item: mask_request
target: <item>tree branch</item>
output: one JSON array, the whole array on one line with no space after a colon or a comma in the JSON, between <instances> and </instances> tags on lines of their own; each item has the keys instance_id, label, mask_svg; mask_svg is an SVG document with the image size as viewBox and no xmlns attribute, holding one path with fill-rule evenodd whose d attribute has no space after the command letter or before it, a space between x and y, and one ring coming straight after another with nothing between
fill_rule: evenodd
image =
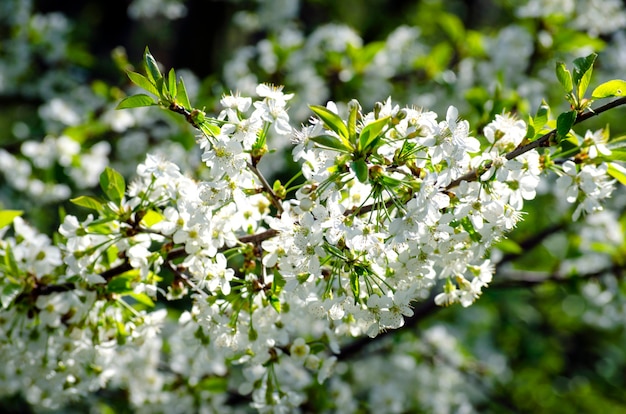
<instances>
[{"instance_id":1,"label":"tree branch","mask_svg":"<svg viewBox=\"0 0 626 414\"><path fill-rule=\"evenodd\" d=\"M519 156L531 150L548 144L552 138L556 136L557 130L553 129L536 140L519 147L505 155L506 159L510 160ZM598 108L577 116L574 125L578 124L586 120L616 107L626 104L626 97L622 97ZM449 190L457 186L464 181L474 181L487 170L491 167L491 161L483 167L469 172L451 182L445 189Z\"/></svg>"}]
</instances>

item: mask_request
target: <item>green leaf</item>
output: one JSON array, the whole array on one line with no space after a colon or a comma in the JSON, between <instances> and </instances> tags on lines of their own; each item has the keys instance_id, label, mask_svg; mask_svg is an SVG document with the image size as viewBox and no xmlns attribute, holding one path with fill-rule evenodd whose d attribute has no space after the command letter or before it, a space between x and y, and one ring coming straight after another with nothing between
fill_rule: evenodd
<instances>
[{"instance_id":1,"label":"green leaf","mask_svg":"<svg viewBox=\"0 0 626 414\"><path fill-rule=\"evenodd\" d=\"M542 101L542 103L538 109L535 116L533 120L535 129L539 132L546 124L548 121L549 111L549 107L545 101Z\"/></svg>"},{"instance_id":2,"label":"green leaf","mask_svg":"<svg viewBox=\"0 0 626 414\"><path fill-rule=\"evenodd\" d=\"M334 136L326 135L322 135L318 136L309 138L314 142L320 147L333 150L344 153L351 153L351 148L346 146L343 141L339 138Z\"/></svg>"},{"instance_id":3,"label":"green leaf","mask_svg":"<svg viewBox=\"0 0 626 414\"><path fill-rule=\"evenodd\" d=\"M572 75L566 68L565 64L562 62L556 62L556 75L558 80L566 92L570 93L572 91L573 87Z\"/></svg>"},{"instance_id":4,"label":"green leaf","mask_svg":"<svg viewBox=\"0 0 626 414\"><path fill-rule=\"evenodd\" d=\"M573 61L574 65L573 80L575 85L577 85L577 90L578 96L581 100L583 98L590 82L591 77L593 70L593 65L598 55L595 53L593 53L583 58L578 58Z\"/></svg>"},{"instance_id":5,"label":"green leaf","mask_svg":"<svg viewBox=\"0 0 626 414\"><path fill-rule=\"evenodd\" d=\"M127 74L132 83L153 94L156 96L160 96L156 88L154 83L151 82L148 78L141 74L136 72L128 71Z\"/></svg>"},{"instance_id":6,"label":"green leaf","mask_svg":"<svg viewBox=\"0 0 626 414\"><path fill-rule=\"evenodd\" d=\"M176 99L184 108L190 110L191 106L186 89L184 82L182 78L180 78L178 84L177 90Z\"/></svg>"},{"instance_id":7,"label":"green leaf","mask_svg":"<svg viewBox=\"0 0 626 414\"><path fill-rule=\"evenodd\" d=\"M465 26L463 22L459 17L454 14L450 13L441 13L438 19L438 22L441 27L448 37L454 42L464 41L465 33Z\"/></svg>"},{"instance_id":8,"label":"green leaf","mask_svg":"<svg viewBox=\"0 0 626 414\"><path fill-rule=\"evenodd\" d=\"M326 350L327 349L326 345L322 342L314 342L310 344L310 353L314 355Z\"/></svg>"},{"instance_id":9,"label":"green leaf","mask_svg":"<svg viewBox=\"0 0 626 414\"><path fill-rule=\"evenodd\" d=\"M214 137L220 134L221 130L219 127L208 122L203 122L199 124L200 130L204 133L209 136Z\"/></svg>"},{"instance_id":10,"label":"green leaf","mask_svg":"<svg viewBox=\"0 0 626 414\"><path fill-rule=\"evenodd\" d=\"M577 112L573 110L560 114L557 119L557 138L562 138L566 136L570 131L576 120L577 116Z\"/></svg>"},{"instance_id":11,"label":"green leaf","mask_svg":"<svg viewBox=\"0 0 626 414\"><path fill-rule=\"evenodd\" d=\"M169 101L169 99L167 91L167 86L165 78L162 77L156 81L156 87L159 92L159 96L162 100Z\"/></svg>"},{"instance_id":12,"label":"green leaf","mask_svg":"<svg viewBox=\"0 0 626 414\"><path fill-rule=\"evenodd\" d=\"M23 284L12 282L7 283L3 283L2 288L0 292L0 302L3 309L7 309L24 290Z\"/></svg>"},{"instance_id":13,"label":"green leaf","mask_svg":"<svg viewBox=\"0 0 626 414\"><path fill-rule=\"evenodd\" d=\"M103 202L99 199L95 197L89 196L80 196L69 200L73 203L73 204L90 209L97 211L103 211Z\"/></svg>"},{"instance_id":14,"label":"green leaf","mask_svg":"<svg viewBox=\"0 0 626 414\"><path fill-rule=\"evenodd\" d=\"M197 386L199 390L203 390L208 391L212 393L225 393L228 389L228 379L223 377L206 377L199 382Z\"/></svg>"},{"instance_id":15,"label":"green leaf","mask_svg":"<svg viewBox=\"0 0 626 414\"><path fill-rule=\"evenodd\" d=\"M128 295L130 296L136 300L137 302L142 304L152 309L155 305L154 301L146 294L144 293L137 293L133 292Z\"/></svg>"},{"instance_id":16,"label":"green leaf","mask_svg":"<svg viewBox=\"0 0 626 414\"><path fill-rule=\"evenodd\" d=\"M345 147L349 147L349 133L348 128L341 118L336 114L325 107L316 105L312 105L310 108L323 122L327 128L335 132L346 143Z\"/></svg>"},{"instance_id":17,"label":"green leaf","mask_svg":"<svg viewBox=\"0 0 626 414\"><path fill-rule=\"evenodd\" d=\"M350 165L351 168L360 182L363 183L367 182L368 178L369 178L368 169L367 163L362 159L358 159L351 162Z\"/></svg>"},{"instance_id":18,"label":"green leaf","mask_svg":"<svg viewBox=\"0 0 626 414\"><path fill-rule=\"evenodd\" d=\"M353 271L350 275L350 285L352 293L355 299L355 302L358 301L360 294L360 288L359 277L357 273Z\"/></svg>"},{"instance_id":19,"label":"green leaf","mask_svg":"<svg viewBox=\"0 0 626 414\"><path fill-rule=\"evenodd\" d=\"M10 244L7 244L5 248L4 263L5 268L7 273L9 273L4 275L10 279L8 279L12 284L15 279L13 279L17 277L21 274L20 269L14 255Z\"/></svg>"},{"instance_id":20,"label":"green leaf","mask_svg":"<svg viewBox=\"0 0 626 414\"><path fill-rule=\"evenodd\" d=\"M167 88L169 95L174 99L177 95L177 86L175 70L173 68L169 70L168 77L168 84Z\"/></svg>"},{"instance_id":21,"label":"green leaf","mask_svg":"<svg viewBox=\"0 0 626 414\"><path fill-rule=\"evenodd\" d=\"M613 97L626 96L626 81L622 80L612 80L601 84L595 88L592 94L592 99L600 99L604 98Z\"/></svg>"},{"instance_id":22,"label":"green leaf","mask_svg":"<svg viewBox=\"0 0 626 414\"><path fill-rule=\"evenodd\" d=\"M24 211L16 210L3 210L1 211L0 212L0 228L2 228L11 224L15 218L22 215Z\"/></svg>"},{"instance_id":23,"label":"green leaf","mask_svg":"<svg viewBox=\"0 0 626 414\"><path fill-rule=\"evenodd\" d=\"M621 165L614 162L610 162L609 164L608 162L608 174L610 175L622 184L626 186L626 168L625 168Z\"/></svg>"},{"instance_id":24,"label":"green leaf","mask_svg":"<svg viewBox=\"0 0 626 414\"><path fill-rule=\"evenodd\" d=\"M510 239L503 239L495 244L493 247L497 249L506 254L510 254L519 255L524 252L523 248L516 242Z\"/></svg>"},{"instance_id":25,"label":"green leaf","mask_svg":"<svg viewBox=\"0 0 626 414\"><path fill-rule=\"evenodd\" d=\"M122 99L115 109L125 109L141 107L152 106L157 105L153 98L147 95L143 94L139 94L131 96Z\"/></svg>"},{"instance_id":26,"label":"green leaf","mask_svg":"<svg viewBox=\"0 0 626 414\"><path fill-rule=\"evenodd\" d=\"M148 78L152 83L156 85L158 81L162 79L162 75L159 69L156 61L146 46L144 54L144 62Z\"/></svg>"},{"instance_id":27,"label":"green leaf","mask_svg":"<svg viewBox=\"0 0 626 414\"><path fill-rule=\"evenodd\" d=\"M626 148L621 148L613 149L615 148L610 148L612 153L608 156L603 156L602 159L608 161L617 161L626 162Z\"/></svg>"},{"instance_id":28,"label":"green leaf","mask_svg":"<svg viewBox=\"0 0 626 414\"><path fill-rule=\"evenodd\" d=\"M270 294L268 297L270 304L275 310L277 313L281 313L281 303L277 296L273 294Z\"/></svg>"},{"instance_id":29,"label":"green leaf","mask_svg":"<svg viewBox=\"0 0 626 414\"><path fill-rule=\"evenodd\" d=\"M361 150L367 153L371 153L374 148L377 141L383 129L387 124L390 117L386 116L369 123L365 126L361 132L359 141Z\"/></svg>"},{"instance_id":30,"label":"green leaf","mask_svg":"<svg viewBox=\"0 0 626 414\"><path fill-rule=\"evenodd\" d=\"M150 227L160 222L164 219L164 216L160 213L156 211L152 210L148 210L144 216L142 218L140 224L144 225L142 226Z\"/></svg>"},{"instance_id":31,"label":"green leaf","mask_svg":"<svg viewBox=\"0 0 626 414\"><path fill-rule=\"evenodd\" d=\"M106 289L108 293L127 294L131 294L133 290L132 286L134 281L140 280L139 273L139 269L133 269L112 278L107 284Z\"/></svg>"},{"instance_id":32,"label":"green leaf","mask_svg":"<svg viewBox=\"0 0 626 414\"><path fill-rule=\"evenodd\" d=\"M356 130L356 126L360 108L360 105L357 100L353 99L348 103L349 115L347 126L349 138L349 141L353 147L356 147L356 139L357 135Z\"/></svg>"},{"instance_id":33,"label":"green leaf","mask_svg":"<svg viewBox=\"0 0 626 414\"><path fill-rule=\"evenodd\" d=\"M108 198L112 201L118 204L120 203L125 193L125 181L123 177L120 173L109 167L106 167L102 174L100 176L100 185L102 189Z\"/></svg>"}]
</instances>

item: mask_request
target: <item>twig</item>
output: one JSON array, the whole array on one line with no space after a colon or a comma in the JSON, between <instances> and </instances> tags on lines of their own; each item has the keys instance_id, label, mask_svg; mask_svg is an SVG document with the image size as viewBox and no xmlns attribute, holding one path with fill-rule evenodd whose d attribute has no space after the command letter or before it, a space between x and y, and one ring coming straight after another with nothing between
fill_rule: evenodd
<instances>
[{"instance_id":1,"label":"twig","mask_svg":"<svg viewBox=\"0 0 626 414\"><path fill-rule=\"evenodd\" d=\"M557 130L553 129L539 138L506 154L506 159L510 160L519 156L533 149L546 145L557 134ZM578 124L586 120L616 107L626 104L626 97L622 97L596 109L586 113L578 115L573 125ZM449 190L457 186L464 181L475 181L485 171L491 167L491 161L481 168L469 172L451 182L445 189Z\"/></svg>"}]
</instances>

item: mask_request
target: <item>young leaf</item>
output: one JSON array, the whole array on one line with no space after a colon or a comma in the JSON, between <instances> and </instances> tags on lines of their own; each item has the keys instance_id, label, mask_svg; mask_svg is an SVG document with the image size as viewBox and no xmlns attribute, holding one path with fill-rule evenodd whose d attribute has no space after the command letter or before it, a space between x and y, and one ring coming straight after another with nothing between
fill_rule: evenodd
<instances>
[{"instance_id":1,"label":"young leaf","mask_svg":"<svg viewBox=\"0 0 626 414\"><path fill-rule=\"evenodd\" d=\"M14 210L4 210L0 211L0 229L11 224L15 218L22 215L24 211Z\"/></svg>"},{"instance_id":2,"label":"young leaf","mask_svg":"<svg viewBox=\"0 0 626 414\"><path fill-rule=\"evenodd\" d=\"M369 178L368 169L367 163L362 159L358 159L351 162L350 166L360 182L363 183L367 182L368 178Z\"/></svg>"},{"instance_id":3,"label":"young leaf","mask_svg":"<svg viewBox=\"0 0 626 414\"><path fill-rule=\"evenodd\" d=\"M133 282L140 279L139 274L139 269L133 269L126 272L116 276L110 280L107 284L106 291L109 293L125 294L129 294L133 292L132 286Z\"/></svg>"},{"instance_id":4,"label":"young leaf","mask_svg":"<svg viewBox=\"0 0 626 414\"><path fill-rule=\"evenodd\" d=\"M124 109L135 108L139 107L152 106L157 104L154 99L147 95L143 94L139 94L131 96L125 98L117 105L116 109Z\"/></svg>"},{"instance_id":5,"label":"young leaf","mask_svg":"<svg viewBox=\"0 0 626 414\"><path fill-rule=\"evenodd\" d=\"M156 85L158 81L162 79L162 75L159 69L156 61L150 52L147 46L144 53L144 62L148 78L152 83Z\"/></svg>"},{"instance_id":6,"label":"young leaf","mask_svg":"<svg viewBox=\"0 0 626 414\"><path fill-rule=\"evenodd\" d=\"M127 74L132 83L153 94L157 97L159 94L154 84L147 78L141 74L136 72L128 71Z\"/></svg>"},{"instance_id":7,"label":"young leaf","mask_svg":"<svg viewBox=\"0 0 626 414\"><path fill-rule=\"evenodd\" d=\"M316 143L319 147L336 151L344 153L351 153L351 148L347 147L342 140L336 137L328 135L322 135L320 136L312 137L309 139Z\"/></svg>"},{"instance_id":8,"label":"young leaf","mask_svg":"<svg viewBox=\"0 0 626 414\"><path fill-rule=\"evenodd\" d=\"M277 298L274 294L270 294L268 297L270 304L275 310L277 313L281 313L281 303L278 297Z\"/></svg>"},{"instance_id":9,"label":"young leaf","mask_svg":"<svg viewBox=\"0 0 626 414\"><path fill-rule=\"evenodd\" d=\"M159 97L165 101L169 101L169 96L168 98L166 79L162 77L156 81L156 87L159 92Z\"/></svg>"},{"instance_id":10,"label":"young leaf","mask_svg":"<svg viewBox=\"0 0 626 414\"><path fill-rule=\"evenodd\" d=\"M573 88L572 76L570 72L566 68L565 64L561 62L557 62L556 67L556 75L558 80L566 92L570 93Z\"/></svg>"},{"instance_id":11,"label":"young leaf","mask_svg":"<svg viewBox=\"0 0 626 414\"><path fill-rule=\"evenodd\" d=\"M360 288L359 277L357 273L353 271L350 275L350 284L351 290L355 300L355 302L358 301L360 293Z\"/></svg>"},{"instance_id":12,"label":"young leaf","mask_svg":"<svg viewBox=\"0 0 626 414\"><path fill-rule=\"evenodd\" d=\"M602 84L595 88L592 94L592 99L600 99L604 98L613 97L626 96L626 81L622 80L612 80Z\"/></svg>"},{"instance_id":13,"label":"young leaf","mask_svg":"<svg viewBox=\"0 0 626 414\"><path fill-rule=\"evenodd\" d=\"M177 96L177 86L175 70L171 68L168 74L168 84L167 89L171 97L174 98Z\"/></svg>"},{"instance_id":14,"label":"young leaf","mask_svg":"<svg viewBox=\"0 0 626 414\"><path fill-rule=\"evenodd\" d=\"M125 192L125 181L123 177L120 173L107 166L100 176L100 185L102 189L106 195L109 199L117 204L121 202Z\"/></svg>"},{"instance_id":15,"label":"young leaf","mask_svg":"<svg viewBox=\"0 0 626 414\"><path fill-rule=\"evenodd\" d=\"M80 196L69 200L73 203L73 204L90 209L97 211L103 211L103 202L95 197L87 196Z\"/></svg>"},{"instance_id":16,"label":"young leaf","mask_svg":"<svg viewBox=\"0 0 626 414\"><path fill-rule=\"evenodd\" d=\"M333 131L339 135L346 144L350 143L349 142L349 134L347 126L339 116L325 107L316 105L312 105L310 108L324 123L327 128ZM349 145L345 146L349 147Z\"/></svg>"},{"instance_id":17,"label":"young leaf","mask_svg":"<svg viewBox=\"0 0 626 414\"><path fill-rule=\"evenodd\" d=\"M348 126L347 124L348 130L349 140L353 147L356 147L356 127L358 115L360 109L360 105L357 100L353 99L348 103L349 115L348 122Z\"/></svg>"},{"instance_id":18,"label":"young leaf","mask_svg":"<svg viewBox=\"0 0 626 414\"><path fill-rule=\"evenodd\" d=\"M537 131L539 131L545 126L548 121L549 111L549 107L544 100L538 109L534 118L534 126Z\"/></svg>"},{"instance_id":19,"label":"young leaf","mask_svg":"<svg viewBox=\"0 0 626 414\"><path fill-rule=\"evenodd\" d=\"M150 227L162 221L165 217L160 213L156 211L152 210L148 210L144 216L142 218L140 223L146 227Z\"/></svg>"},{"instance_id":20,"label":"young leaf","mask_svg":"<svg viewBox=\"0 0 626 414\"><path fill-rule=\"evenodd\" d=\"M19 277L24 273L20 269L20 267L17 262L10 244L6 244L5 248L4 261L4 278L0 280L0 282L5 283L17 283L20 281Z\"/></svg>"},{"instance_id":21,"label":"young leaf","mask_svg":"<svg viewBox=\"0 0 626 414\"><path fill-rule=\"evenodd\" d=\"M23 284L17 283L12 281L8 282L4 282L1 289L0 294L0 302L3 309L7 309L15 300L22 292L24 288Z\"/></svg>"},{"instance_id":22,"label":"young leaf","mask_svg":"<svg viewBox=\"0 0 626 414\"><path fill-rule=\"evenodd\" d=\"M208 122L203 122L198 125L201 131L208 136L213 137L219 135L221 131L219 127Z\"/></svg>"},{"instance_id":23,"label":"young leaf","mask_svg":"<svg viewBox=\"0 0 626 414\"><path fill-rule=\"evenodd\" d=\"M180 78L178 83L177 88L176 100L185 108L189 110L191 106L186 89L184 82L182 78Z\"/></svg>"},{"instance_id":24,"label":"young leaf","mask_svg":"<svg viewBox=\"0 0 626 414\"><path fill-rule=\"evenodd\" d=\"M593 69L593 65L597 57L597 53L593 53L583 58L578 58L574 60L574 66L573 79L574 83L577 87L577 96L581 99L584 97L590 81Z\"/></svg>"},{"instance_id":25,"label":"young leaf","mask_svg":"<svg viewBox=\"0 0 626 414\"><path fill-rule=\"evenodd\" d=\"M142 304L149 308L153 308L155 305L154 301L145 293L137 293L133 292L128 295L132 297L137 301L137 302Z\"/></svg>"},{"instance_id":26,"label":"young leaf","mask_svg":"<svg viewBox=\"0 0 626 414\"><path fill-rule=\"evenodd\" d=\"M610 162L609 164L608 162L608 174L610 175L621 183L621 184L626 185L626 168L614 162Z\"/></svg>"},{"instance_id":27,"label":"young leaf","mask_svg":"<svg viewBox=\"0 0 626 414\"><path fill-rule=\"evenodd\" d=\"M566 136L570 131L576 120L577 116L577 112L573 110L560 114L557 119L557 137L562 138Z\"/></svg>"},{"instance_id":28,"label":"young leaf","mask_svg":"<svg viewBox=\"0 0 626 414\"><path fill-rule=\"evenodd\" d=\"M361 151L368 152L371 150L375 141L380 135L383 129L387 124L390 117L386 116L387 117L380 118L366 125L361 132L359 142L360 140L360 147Z\"/></svg>"}]
</instances>

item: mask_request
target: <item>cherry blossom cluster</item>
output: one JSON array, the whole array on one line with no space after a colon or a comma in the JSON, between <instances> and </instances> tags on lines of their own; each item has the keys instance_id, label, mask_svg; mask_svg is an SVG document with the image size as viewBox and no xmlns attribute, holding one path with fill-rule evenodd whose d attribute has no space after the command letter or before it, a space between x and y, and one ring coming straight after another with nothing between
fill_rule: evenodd
<instances>
[{"instance_id":1,"label":"cherry blossom cluster","mask_svg":"<svg viewBox=\"0 0 626 414\"><path fill-rule=\"evenodd\" d=\"M70 398L107 386L129 388L133 405L142 406L174 404L185 391L175 386L178 377L189 378L189 387L199 386L205 378L222 378L238 369L243 379L236 384L237 393L250 394L254 407L262 411L275 407L298 407L306 397L303 389L332 375L344 337L370 336L401 327L413 313L412 305L433 295L437 304L470 306L492 280L494 270L489 251L522 219L524 202L535 197L542 173L556 169L569 202L579 202L575 215L598 210L613 188L605 163L594 163L598 153L608 153L601 134L588 133L582 141L592 163L550 163L533 148L515 157L507 156L522 145L527 133L526 123L509 114L497 115L478 136L452 105L442 120L435 112L412 107L401 108L388 99L366 113L355 100L340 109L335 103L311 107L315 115L299 129L291 126L287 110L292 94L285 94L280 87L264 84L257 86L257 99L232 94L221 99L223 109L214 119L189 113L189 119L204 133L197 137L207 178L199 180L182 173L176 164L152 154L137 168L135 180L124 186L110 169L107 178L125 191L107 202L86 198L76 202L95 211L83 220L67 214L58 230L63 240L56 245L18 218L14 220L14 235L1 241L5 275L18 268L23 281L12 281L15 292L0 315L0 329L7 339L0 343L0 352L12 354L11 362L0 371L0 380L8 394L26 388L28 401L54 408ZM261 172L269 138L291 140L293 159L301 165L301 173L288 182L269 184ZM157 300L189 300L188 309L168 319L166 309L149 311ZM164 362L158 355L165 342L171 351ZM216 395L203 403L216 407L224 403ZM234 388L224 380L223 388ZM158 370L166 362L168 370Z\"/></svg>"}]
</instances>

